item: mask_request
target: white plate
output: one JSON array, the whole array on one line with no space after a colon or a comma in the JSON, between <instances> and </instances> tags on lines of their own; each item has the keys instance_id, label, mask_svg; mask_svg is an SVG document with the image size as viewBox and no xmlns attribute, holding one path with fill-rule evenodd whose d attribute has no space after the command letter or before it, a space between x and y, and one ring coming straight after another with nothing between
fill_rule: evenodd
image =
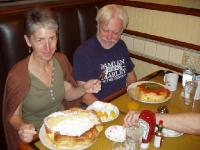
<instances>
[{"instance_id":1,"label":"white plate","mask_svg":"<svg viewBox=\"0 0 200 150\"><path fill-rule=\"evenodd\" d=\"M48 148L48 149L55 150L82 150L87 148L93 144L94 143L91 143L87 145L86 145L83 147L69 148L71 147L67 148L69 147L57 147L51 143L47 137L46 136L46 132L43 124L42 127L40 129L39 134L39 138L42 144Z\"/></svg>"},{"instance_id":2,"label":"white plate","mask_svg":"<svg viewBox=\"0 0 200 150\"><path fill-rule=\"evenodd\" d=\"M135 88L139 85L143 83L155 83L160 85L167 89L169 89L164 85L156 82L150 81L139 81L134 83L133 83L129 85L127 89L127 94L128 92L129 96L135 100L140 101L138 102L149 103L155 103L153 104L163 103L169 100L169 98L170 100L172 96L172 92L168 91L170 92L169 96L165 99L161 101L150 101L139 99L135 92ZM131 89L131 93L130 91Z\"/></svg>"},{"instance_id":3,"label":"white plate","mask_svg":"<svg viewBox=\"0 0 200 150\"><path fill-rule=\"evenodd\" d=\"M99 116L102 122L107 122L111 121L115 119L119 116L119 109L116 107L118 106L116 106L111 103L106 103L99 101L97 101L87 107L87 110L93 110L97 113L98 117ZM100 117L100 115L99 115L98 114L99 112L103 114L105 113L107 115L103 115ZM114 118L111 114L109 114L113 111L115 114Z\"/></svg>"},{"instance_id":4,"label":"white plate","mask_svg":"<svg viewBox=\"0 0 200 150\"><path fill-rule=\"evenodd\" d=\"M119 142L123 142L125 140L126 134L126 130L123 126L117 125L112 126L108 127L105 131L105 134L108 139L112 141Z\"/></svg>"},{"instance_id":5,"label":"white plate","mask_svg":"<svg viewBox=\"0 0 200 150\"><path fill-rule=\"evenodd\" d=\"M165 128L164 127L162 131L163 135L163 136L168 137L178 137L184 134L173 130L172 130Z\"/></svg>"}]
</instances>

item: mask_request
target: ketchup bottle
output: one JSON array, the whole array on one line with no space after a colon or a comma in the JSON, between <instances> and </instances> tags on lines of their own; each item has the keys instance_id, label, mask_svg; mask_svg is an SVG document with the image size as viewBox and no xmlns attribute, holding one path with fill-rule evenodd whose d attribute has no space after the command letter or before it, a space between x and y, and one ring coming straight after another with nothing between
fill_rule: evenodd
<instances>
[{"instance_id":1,"label":"ketchup bottle","mask_svg":"<svg viewBox=\"0 0 200 150\"><path fill-rule=\"evenodd\" d=\"M143 134L141 148L143 149L147 149L149 145L149 143L151 140L154 134L154 131L156 124L155 114L152 111L148 110L144 110L140 113L139 118L139 126L143 128Z\"/></svg>"}]
</instances>

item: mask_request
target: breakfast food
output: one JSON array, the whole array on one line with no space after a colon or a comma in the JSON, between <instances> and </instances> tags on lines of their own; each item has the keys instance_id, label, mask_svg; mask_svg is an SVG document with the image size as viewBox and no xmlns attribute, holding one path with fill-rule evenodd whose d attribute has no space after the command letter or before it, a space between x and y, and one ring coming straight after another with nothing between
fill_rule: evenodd
<instances>
[{"instance_id":1,"label":"breakfast food","mask_svg":"<svg viewBox=\"0 0 200 150\"><path fill-rule=\"evenodd\" d=\"M118 108L114 105L110 103L100 102L102 101L97 101L92 104L88 106L87 110L94 110L97 114L99 118L100 118L102 122L106 122L111 121L117 118L119 114L119 112Z\"/></svg>"},{"instance_id":2,"label":"breakfast food","mask_svg":"<svg viewBox=\"0 0 200 150\"><path fill-rule=\"evenodd\" d=\"M96 139L103 128L103 127L100 122L98 117L97 117L96 113L90 110L85 110L77 108L74 108L69 110L58 112L56 112L50 115L44 119L44 125L46 133L46 137L50 143L56 147L60 148L69 149L77 149L82 148L88 145L91 145Z\"/></svg>"},{"instance_id":3,"label":"breakfast food","mask_svg":"<svg viewBox=\"0 0 200 150\"><path fill-rule=\"evenodd\" d=\"M152 82L146 82L148 83L144 83L137 85L136 89L135 90L137 91L135 91L138 98L144 101L161 102L165 100L169 95L169 90L165 88L165 87L160 84L159 84Z\"/></svg>"}]
</instances>

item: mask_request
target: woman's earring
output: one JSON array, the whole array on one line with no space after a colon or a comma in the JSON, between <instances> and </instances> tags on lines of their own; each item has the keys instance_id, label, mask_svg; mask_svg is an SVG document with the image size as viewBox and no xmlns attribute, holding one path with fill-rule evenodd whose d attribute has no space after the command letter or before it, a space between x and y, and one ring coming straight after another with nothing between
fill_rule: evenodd
<instances>
[{"instance_id":1,"label":"woman's earring","mask_svg":"<svg viewBox=\"0 0 200 150\"><path fill-rule=\"evenodd\" d=\"M31 53L31 47L29 47L29 53Z\"/></svg>"}]
</instances>

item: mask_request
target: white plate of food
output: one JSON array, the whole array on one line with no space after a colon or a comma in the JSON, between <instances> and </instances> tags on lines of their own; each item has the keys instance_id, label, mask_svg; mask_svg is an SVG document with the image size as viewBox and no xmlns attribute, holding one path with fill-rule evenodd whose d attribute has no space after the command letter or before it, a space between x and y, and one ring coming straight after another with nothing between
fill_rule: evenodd
<instances>
[{"instance_id":1,"label":"white plate of food","mask_svg":"<svg viewBox=\"0 0 200 150\"><path fill-rule=\"evenodd\" d=\"M183 135L183 133L177 132L177 131L165 128L163 128L162 131L164 137L178 137L182 135Z\"/></svg>"},{"instance_id":2,"label":"white plate of food","mask_svg":"<svg viewBox=\"0 0 200 150\"><path fill-rule=\"evenodd\" d=\"M132 83L132 84L128 86L127 91L128 95L133 99L140 102L147 103L155 103L155 104L159 103L163 103L171 99L172 95L172 91L171 93L166 86L162 84L156 82L150 81L140 81L138 82Z\"/></svg>"},{"instance_id":3,"label":"white plate of food","mask_svg":"<svg viewBox=\"0 0 200 150\"><path fill-rule=\"evenodd\" d=\"M43 124L42 127L40 129L39 134L39 138L42 144L46 147L51 150L83 150L91 146L93 143L90 143L86 145L79 147L77 146L76 148L72 148L68 147L68 148L65 146L61 147L63 146L59 146L59 147L51 143L50 141L46 136L46 132Z\"/></svg>"},{"instance_id":4,"label":"white plate of food","mask_svg":"<svg viewBox=\"0 0 200 150\"><path fill-rule=\"evenodd\" d=\"M85 110L77 108L72 108L68 110L55 112L51 114L44 118L44 123L41 128L39 133L39 137L41 141L47 148L55 150L76 150L74 149L80 150L84 149L88 147L94 143L102 130L103 130L103 126L100 121L100 120L94 111L89 110Z\"/></svg>"},{"instance_id":5,"label":"white plate of food","mask_svg":"<svg viewBox=\"0 0 200 150\"><path fill-rule=\"evenodd\" d=\"M114 125L109 127L105 130L105 134L108 139L115 142L123 142L125 140L126 136L126 130L123 126L119 125Z\"/></svg>"},{"instance_id":6,"label":"white plate of food","mask_svg":"<svg viewBox=\"0 0 200 150\"><path fill-rule=\"evenodd\" d=\"M102 122L107 122L111 121L115 119L119 116L119 109L117 108L118 107L110 103L106 103L99 101L97 101L87 107L87 110L94 110L97 114L99 118L100 118Z\"/></svg>"}]
</instances>

